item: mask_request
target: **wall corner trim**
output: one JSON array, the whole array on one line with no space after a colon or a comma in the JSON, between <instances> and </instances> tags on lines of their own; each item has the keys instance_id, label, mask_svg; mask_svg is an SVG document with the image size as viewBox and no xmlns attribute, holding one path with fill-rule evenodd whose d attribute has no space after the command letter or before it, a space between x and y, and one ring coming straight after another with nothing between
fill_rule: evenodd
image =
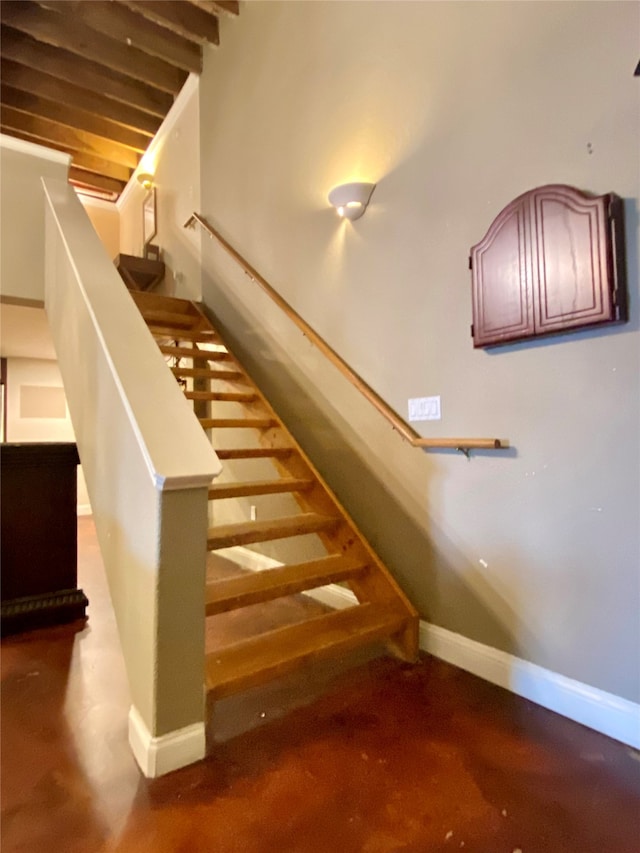
<instances>
[{"instance_id":1,"label":"wall corner trim","mask_svg":"<svg viewBox=\"0 0 640 853\"><path fill-rule=\"evenodd\" d=\"M205 758L206 749L204 721L183 728L158 737L152 736L135 706L132 706L129 713L129 743L135 758L143 774L148 778L155 778Z\"/></svg>"},{"instance_id":2,"label":"wall corner trim","mask_svg":"<svg viewBox=\"0 0 640 853\"><path fill-rule=\"evenodd\" d=\"M421 650L567 718L630 746L640 750L640 705L613 694L575 680L443 628L420 620L419 645ZM328 606L337 609L353 606L358 600L350 590L334 584L304 593ZM230 559L234 559L246 569L253 571L262 571L282 564L247 548L237 546L225 550Z\"/></svg>"}]
</instances>

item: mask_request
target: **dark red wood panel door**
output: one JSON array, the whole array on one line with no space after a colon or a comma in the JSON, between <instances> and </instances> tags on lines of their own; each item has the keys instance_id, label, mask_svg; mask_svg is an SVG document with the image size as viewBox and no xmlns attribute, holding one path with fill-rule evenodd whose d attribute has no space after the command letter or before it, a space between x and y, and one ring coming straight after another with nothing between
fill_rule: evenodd
<instances>
[{"instance_id":1,"label":"dark red wood panel door","mask_svg":"<svg viewBox=\"0 0 640 853\"><path fill-rule=\"evenodd\" d=\"M568 187L562 186L551 186L533 193L531 214L534 223L536 266L538 284L535 311L536 330L539 334L614 320L613 289L607 257L608 196L590 198Z\"/></svg>"},{"instance_id":2,"label":"dark red wood panel door","mask_svg":"<svg viewBox=\"0 0 640 853\"><path fill-rule=\"evenodd\" d=\"M473 326L472 331L475 348L487 346L627 319L622 207L621 200L612 193L596 197L564 185L547 185L525 193L514 200L496 217L482 241L471 248Z\"/></svg>"},{"instance_id":3,"label":"dark red wood panel door","mask_svg":"<svg viewBox=\"0 0 640 853\"><path fill-rule=\"evenodd\" d=\"M531 244L526 205L520 202L508 206L494 222L482 241L470 249L473 274L473 330L474 346L478 347L526 337L534 334L534 319L531 280Z\"/></svg>"}]
</instances>

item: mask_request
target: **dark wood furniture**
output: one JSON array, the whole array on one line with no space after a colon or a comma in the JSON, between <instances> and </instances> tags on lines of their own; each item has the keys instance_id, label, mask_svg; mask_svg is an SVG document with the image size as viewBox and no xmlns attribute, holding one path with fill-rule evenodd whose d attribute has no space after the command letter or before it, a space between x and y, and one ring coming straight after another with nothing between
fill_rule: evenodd
<instances>
[{"instance_id":1,"label":"dark wood furniture","mask_svg":"<svg viewBox=\"0 0 640 853\"><path fill-rule=\"evenodd\" d=\"M482 240L471 248L470 263L472 274L473 317L472 334L475 347L482 347L627 320L624 250L623 209L621 199L612 193L596 197L565 185L548 185L531 190L516 198L496 218Z\"/></svg>"},{"instance_id":2,"label":"dark wood furniture","mask_svg":"<svg viewBox=\"0 0 640 853\"><path fill-rule=\"evenodd\" d=\"M0 626L2 635L53 624L65 623L84 617L88 601L82 590L77 588L77 494L76 477L79 460L75 444L71 443L0 444L0 487L1 513L0 536L1 579Z\"/></svg>"},{"instance_id":3,"label":"dark wood furniture","mask_svg":"<svg viewBox=\"0 0 640 853\"><path fill-rule=\"evenodd\" d=\"M143 258L120 253L116 258L114 262L127 287L131 290L138 291L146 291L151 290L164 279L165 265L163 261Z\"/></svg>"}]
</instances>

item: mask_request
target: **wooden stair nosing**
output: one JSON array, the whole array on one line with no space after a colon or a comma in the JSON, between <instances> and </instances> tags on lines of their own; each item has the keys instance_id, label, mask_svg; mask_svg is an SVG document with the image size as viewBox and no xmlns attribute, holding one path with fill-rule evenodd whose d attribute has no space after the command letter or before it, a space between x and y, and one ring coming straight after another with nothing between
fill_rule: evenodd
<instances>
[{"instance_id":1,"label":"wooden stair nosing","mask_svg":"<svg viewBox=\"0 0 640 853\"><path fill-rule=\"evenodd\" d=\"M228 402L253 402L256 398L256 394L252 392L226 392L204 391L185 391L186 398L190 400Z\"/></svg>"},{"instance_id":2,"label":"wooden stair nosing","mask_svg":"<svg viewBox=\"0 0 640 853\"><path fill-rule=\"evenodd\" d=\"M406 611L379 604L367 603L333 612L263 634L206 655L205 674L206 684L213 698L220 698L251 688L289 673L309 663L344 654L355 649L388 639L402 630L408 619Z\"/></svg>"},{"instance_id":3,"label":"wooden stair nosing","mask_svg":"<svg viewBox=\"0 0 640 853\"><path fill-rule=\"evenodd\" d=\"M202 313L199 310L196 302L188 299L177 297L171 297L151 291L130 291L131 295L142 314L146 310L152 309L172 311L176 313L189 313L193 316L202 317Z\"/></svg>"},{"instance_id":4,"label":"wooden stair nosing","mask_svg":"<svg viewBox=\"0 0 640 853\"><path fill-rule=\"evenodd\" d=\"M242 379L244 375L241 371L228 369L219 370L207 368L194 368L172 367L171 369L174 376L182 378L198 378L236 382ZM256 398L254 393L252 399Z\"/></svg>"},{"instance_id":5,"label":"wooden stair nosing","mask_svg":"<svg viewBox=\"0 0 640 853\"><path fill-rule=\"evenodd\" d=\"M274 423L273 419L269 418L200 418L199 421L204 429L223 428L241 428L266 429L272 427Z\"/></svg>"},{"instance_id":6,"label":"wooden stair nosing","mask_svg":"<svg viewBox=\"0 0 640 853\"><path fill-rule=\"evenodd\" d=\"M148 328L154 337L188 341L199 343L206 343L219 344L219 339L216 334L205 330L194 330L147 323Z\"/></svg>"},{"instance_id":7,"label":"wooden stair nosing","mask_svg":"<svg viewBox=\"0 0 640 853\"><path fill-rule=\"evenodd\" d=\"M216 483L209 487L208 496L210 500L234 498L261 495L284 493L307 490L315 484L313 479L292 478L284 477L273 480L263 480L232 483Z\"/></svg>"},{"instance_id":8,"label":"wooden stair nosing","mask_svg":"<svg viewBox=\"0 0 640 853\"><path fill-rule=\"evenodd\" d=\"M273 519L243 522L211 527L208 532L207 550L215 550L227 547L269 541L328 530L338 525L341 521L340 516L330 516L313 513L303 513L298 515L281 517Z\"/></svg>"},{"instance_id":9,"label":"wooden stair nosing","mask_svg":"<svg viewBox=\"0 0 640 853\"><path fill-rule=\"evenodd\" d=\"M280 458L285 458L289 456L294 452L293 448L287 447L268 447L248 448L214 448L217 455L220 460L237 460L246 459L269 458L273 457Z\"/></svg>"},{"instance_id":10,"label":"wooden stair nosing","mask_svg":"<svg viewBox=\"0 0 640 853\"><path fill-rule=\"evenodd\" d=\"M159 349L163 354L173 356L177 358L193 359L197 361L232 361L233 357L226 351L218 350L201 350L197 349L163 344L159 344ZM215 344L215 341L210 342Z\"/></svg>"},{"instance_id":11,"label":"wooden stair nosing","mask_svg":"<svg viewBox=\"0 0 640 853\"><path fill-rule=\"evenodd\" d=\"M142 316L148 325L155 325L171 327L178 327L184 329L192 328L197 324L201 322L201 318L196 314L182 313L156 309L141 309Z\"/></svg>"},{"instance_id":12,"label":"wooden stair nosing","mask_svg":"<svg viewBox=\"0 0 640 853\"><path fill-rule=\"evenodd\" d=\"M240 576L221 580L208 582L206 589L206 615L210 616L301 592L334 583L345 581L365 571L367 567L364 562L349 559L340 555L332 555L327 557L305 563L282 566L258 572L247 572Z\"/></svg>"}]
</instances>

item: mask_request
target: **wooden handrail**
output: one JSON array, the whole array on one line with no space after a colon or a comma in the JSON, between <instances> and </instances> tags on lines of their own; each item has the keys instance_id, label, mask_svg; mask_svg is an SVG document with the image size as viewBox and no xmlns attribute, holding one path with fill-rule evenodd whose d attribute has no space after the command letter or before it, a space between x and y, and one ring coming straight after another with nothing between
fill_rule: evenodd
<instances>
[{"instance_id":1,"label":"wooden handrail","mask_svg":"<svg viewBox=\"0 0 640 853\"><path fill-rule=\"evenodd\" d=\"M302 332L326 357L353 386L357 388L403 438L413 446L428 449L445 448L455 448L468 455L469 449L501 449L509 447L508 441L495 438L440 438L433 439L423 438L410 426L356 373L346 363L246 260L243 256L232 247L217 230L195 211L184 224L185 228L192 227L196 224L200 225L210 237L215 238L226 251L242 268L247 275L261 287Z\"/></svg>"}]
</instances>

